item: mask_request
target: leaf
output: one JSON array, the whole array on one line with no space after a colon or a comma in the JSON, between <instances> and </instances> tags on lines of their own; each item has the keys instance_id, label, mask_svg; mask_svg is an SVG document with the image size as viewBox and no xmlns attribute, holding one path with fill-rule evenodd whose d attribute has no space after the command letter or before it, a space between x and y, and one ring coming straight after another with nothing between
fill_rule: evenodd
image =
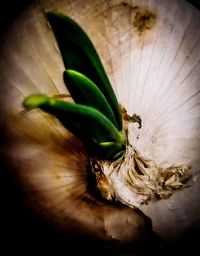
<instances>
[{"instance_id":1,"label":"leaf","mask_svg":"<svg viewBox=\"0 0 200 256\"><path fill-rule=\"evenodd\" d=\"M79 104L71 103L59 100L58 99L41 94L29 95L24 101L22 105L26 108L40 108L48 113L53 115L70 131L78 138L84 142L86 146L91 149L95 149L95 153L100 149L101 154L108 159L112 152L103 151L99 144L107 141L116 143L118 149L118 144L125 145L126 139L123 133L118 131L116 127L110 122L108 118L104 116L101 112L96 109L95 108ZM117 149L113 148L114 153L116 154L116 150Z\"/></svg>"},{"instance_id":2,"label":"leaf","mask_svg":"<svg viewBox=\"0 0 200 256\"><path fill-rule=\"evenodd\" d=\"M114 114L117 121L117 128L122 131L122 118L121 113L118 102L112 87L104 69L100 59L93 44L87 35L82 29L79 25L70 18L62 14L53 12L48 12L47 16L55 35L58 45L60 49L64 64L66 69L72 69L78 71L86 76L96 84L104 95L112 109Z\"/></svg>"},{"instance_id":3,"label":"leaf","mask_svg":"<svg viewBox=\"0 0 200 256\"><path fill-rule=\"evenodd\" d=\"M102 93L96 85L88 78L82 74L76 71L72 70L66 70L64 73L64 80L69 91L71 95L75 102L81 104L89 106L91 106L97 109L102 113L117 127L117 125L115 117L111 108L106 99Z\"/></svg>"}]
</instances>

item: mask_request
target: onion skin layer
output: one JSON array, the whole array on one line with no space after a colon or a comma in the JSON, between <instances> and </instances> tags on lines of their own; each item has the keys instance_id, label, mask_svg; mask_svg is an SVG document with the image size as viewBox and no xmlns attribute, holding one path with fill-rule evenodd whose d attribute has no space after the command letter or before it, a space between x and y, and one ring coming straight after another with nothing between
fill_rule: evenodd
<instances>
[{"instance_id":1,"label":"onion skin layer","mask_svg":"<svg viewBox=\"0 0 200 256\"><path fill-rule=\"evenodd\" d=\"M157 237L152 230L151 220L140 212L119 204L110 204L101 200L96 194L91 193L91 189L87 184L92 184L93 180L89 182L91 178L88 172L89 165L87 156L81 143L72 135L65 130L60 129L59 133L54 133L54 127L46 130L42 129L41 133L37 132L37 138L33 136L32 124L27 119L27 115L34 113L25 114L25 118L16 118L15 124L26 130L26 134L16 130L15 127L9 134L8 129L4 130L4 135L9 139L5 141L4 150L1 155L4 159L6 166L15 173L15 178L23 189L25 194L28 205L43 219L48 221L52 227L67 236L70 235L72 239L81 239L89 243L98 242L104 247L124 249L129 246L133 251L142 243L148 243L157 241ZM19 155L15 153L12 158L8 157L11 152L20 152ZM59 140L62 132L63 139ZM38 122L41 117L37 116ZM23 141L23 145L19 144ZM51 125L53 124L51 119Z\"/></svg>"}]
</instances>

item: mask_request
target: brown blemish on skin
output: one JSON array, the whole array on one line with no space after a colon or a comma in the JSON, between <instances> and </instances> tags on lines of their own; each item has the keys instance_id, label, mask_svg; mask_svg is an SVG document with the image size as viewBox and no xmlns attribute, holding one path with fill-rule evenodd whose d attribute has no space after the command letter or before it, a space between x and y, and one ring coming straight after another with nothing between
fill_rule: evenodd
<instances>
[{"instance_id":1,"label":"brown blemish on skin","mask_svg":"<svg viewBox=\"0 0 200 256\"><path fill-rule=\"evenodd\" d=\"M151 30L153 28L156 21L156 14L148 10L143 7L135 6L133 6L126 2L122 2L120 3L121 7L125 8L129 8L130 10L133 14L134 18L132 23L135 28L136 28L140 35L145 31L147 30Z\"/></svg>"},{"instance_id":2,"label":"brown blemish on skin","mask_svg":"<svg viewBox=\"0 0 200 256\"><path fill-rule=\"evenodd\" d=\"M134 27L135 26L139 33L141 33L145 31L145 30L149 30L152 29L155 23L156 19L156 15L153 13L149 11L137 10L135 15L135 19L133 23Z\"/></svg>"}]
</instances>

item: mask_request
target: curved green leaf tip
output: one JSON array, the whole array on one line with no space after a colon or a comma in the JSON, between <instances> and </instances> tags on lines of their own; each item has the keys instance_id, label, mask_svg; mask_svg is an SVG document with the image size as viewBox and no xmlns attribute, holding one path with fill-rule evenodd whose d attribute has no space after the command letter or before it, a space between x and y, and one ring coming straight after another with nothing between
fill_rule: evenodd
<instances>
[{"instance_id":1,"label":"curved green leaf tip","mask_svg":"<svg viewBox=\"0 0 200 256\"><path fill-rule=\"evenodd\" d=\"M29 96L24 99L23 103L22 103L25 108L31 109L39 107L42 105L43 105L49 101L49 97L43 94L34 94Z\"/></svg>"}]
</instances>

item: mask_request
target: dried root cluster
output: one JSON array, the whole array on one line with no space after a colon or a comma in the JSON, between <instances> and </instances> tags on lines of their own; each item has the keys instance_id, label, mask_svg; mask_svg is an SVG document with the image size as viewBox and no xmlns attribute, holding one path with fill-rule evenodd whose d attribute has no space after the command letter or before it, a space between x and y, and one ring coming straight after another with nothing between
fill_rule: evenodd
<instances>
[{"instance_id":1,"label":"dried root cluster","mask_svg":"<svg viewBox=\"0 0 200 256\"><path fill-rule=\"evenodd\" d=\"M91 168L96 178L96 187L104 198L108 200L116 200L132 207L138 207L142 204L146 203L150 200L159 199L165 199L170 197L176 190L181 189L186 186L186 182L190 179L191 175L190 166L183 164L178 165L168 162L156 163L153 158L146 156L137 150L131 142L131 139L128 134L128 141L125 154L119 159L112 163L105 161L94 159L91 160Z\"/></svg>"}]
</instances>

